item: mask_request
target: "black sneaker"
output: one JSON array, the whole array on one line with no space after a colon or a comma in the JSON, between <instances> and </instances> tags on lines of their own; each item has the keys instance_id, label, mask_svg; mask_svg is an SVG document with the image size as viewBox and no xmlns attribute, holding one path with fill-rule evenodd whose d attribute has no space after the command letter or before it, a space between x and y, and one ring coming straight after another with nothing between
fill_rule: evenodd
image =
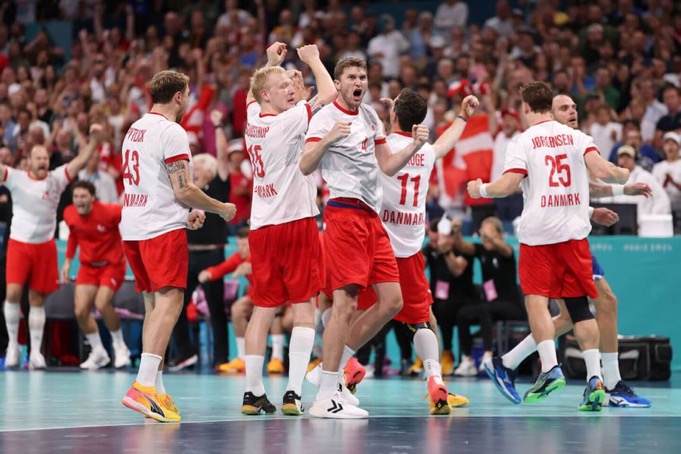
<instances>
[{"instance_id":1,"label":"black sneaker","mask_svg":"<svg viewBox=\"0 0 681 454\"><path fill-rule=\"evenodd\" d=\"M265 394L256 397L250 392L246 392L244 395L241 413L245 415L258 415L263 412L266 414L274 414L276 411L276 407L270 402Z\"/></svg>"},{"instance_id":2,"label":"black sneaker","mask_svg":"<svg viewBox=\"0 0 681 454\"><path fill-rule=\"evenodd\" d=\"M301 400L301 396L297 395L294 391L290 390L285 393L283 400L283 404L281 408L283 413L290 416L301 416L304 411Z\"/></svg>"}]
</instances>

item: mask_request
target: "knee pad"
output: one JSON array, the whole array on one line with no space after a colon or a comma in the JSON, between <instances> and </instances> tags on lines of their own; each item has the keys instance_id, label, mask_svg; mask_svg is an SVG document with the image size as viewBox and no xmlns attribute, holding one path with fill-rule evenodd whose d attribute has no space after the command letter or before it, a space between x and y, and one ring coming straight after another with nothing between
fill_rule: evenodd
<instances>
[{"instance_id":1,"label":"knee pad","mask_svg":"<svg viewBox=\"0 0 681 454\"><path fill-rule=\"evenodd\" d=\"M565 303L566 307L574 325L582 321L594 319L595 318L589 307L588 299L585 295L584 297L572 298L564 298Z\"/></svg>"},{"instance_id":2,"label":"knee pad","mask_svg":"<svg viewBox=\"0 0 681 454\"><path fill-rule=\"evenodd\" d=\"M404 324L412 333L416 333L418 329L431 329L429 322L424 322L416 324L412 324L404 323Z\"/></svg>"}]
</instances>

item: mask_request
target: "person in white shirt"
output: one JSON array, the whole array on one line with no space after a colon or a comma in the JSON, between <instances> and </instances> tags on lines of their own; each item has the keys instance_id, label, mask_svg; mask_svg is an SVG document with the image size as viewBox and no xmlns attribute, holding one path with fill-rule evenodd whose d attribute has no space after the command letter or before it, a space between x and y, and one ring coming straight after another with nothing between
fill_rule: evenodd
<instances>
[{"instance_id":1,"label":"person in white shirt","mask_svg":"<svg viewBox=\"0 0 681 454\"><path fill-rule=\"evenodd\" d=\"M54 238L58 204L63 191L85 165L101 140L101 125L91 125L91 142L80 147L79 154L69 163L49 172L49 153L43 145L35 145L28 154L28 172L0 165L0 183L4 184L12 195L13 207L12 225L7 250L7 272L6 276L7 290L4 312L9 341L4 366L11 368L18 366L20 353L18 342L20 311L19 304L25 284L29 286L29 303L31 308L27 318L31 342L29 365L30 369L43 369L47 366L41 350L45 318L44 302L48 295L59 288L59 275L56 244Z\"/></svg>"},{"instance_id":2,"label":"person in white shirt","mask_svg":"<svg viewBox=\"0 0 681 454\"><path fill-rule=\"evenodd\" d=\"M502 119L501 128L496 134L493 145L493 157L490 181L494 181L502 176L506 155L506 150L511 141L521 133L520 128L521 124L519 112L512 108L501 110L501 115ZM494 202L497 208L497 216L503 221L512 221L522 212L522 196L518 193L505 198L496 199ZM496 116L492 109L487 113L491 117ZM493 133L495 128L491 128Z\"/></svg>"},{"instance_id":3,"label":"person in white shirt","mask_svg":"<svg viewBox=\"0 0 681 454\"><path fill-rule=\"evenodd\" d=\"M385 15L381 17L382 32L378 35L370 40L368 44L367 53L370 58L375 59L380 62L383 68L383 74L385 78L395 78L399 77L400 69L400 55L409 49L409 43L402 33L395 29L395 24L394 20L391 16Z\"/></svg>"},{"instance_id":4,"label":"person in white shirt","mask_svg":"<svg viewBox=\"0 0 681 454\"><path fill-rule=\"evenodd\" d=\"M548 298L564 298L586 361L588 383L580 410L599 411L606 396L600 372L599 339L598 325L589 309L587 296L594 298L598 295L592 276L591 258L587 238L591 229L588 206L589 186L588 168L594 176L607 182L624 183L629 175L629 170L616 167L602 158L590 137L554 120L551 114L553 95L547 84L534 81L521 88L523 114L530 127L509 145L504 174L500 179L485 185L480 179L467 183L470 197L504 197L514 192L520 184L523 190L524 206L518 231L520 245L519 274L531 329L542 363L542 370L536 382L525 394L524 402L538 402L565 385L565 380L557 360L554 342L555 330L548 308Z\"/></svg>"},{"instance_id":5,"label":"person in white shirt","mask_svg":"<svg viewBox=\"0 0 681 454\"><path fill-rule=\"evenodd\" d=\"M317 225L315 218L319 213L316 203L316 186L311 176L301 173L298 164L313 111L312 105L305 100L306 92L300 73L296 71L289 73L279 66L287 55L287 45L276 41L267 51L267 66L256 71L251 80L251 89L248 96L247 121L245 132L245 144L253 166L254 185L249 238L253 284L253 311L245 335L245 355L246 385L241 412L248 415L273 413L277 410L268 399L264 388L262 374L269 330L276 315L287 302L291 303L294 325L289 346L289 379L282 406L282 413L294 416L302 415L301 395L302 385L314 342L314 307L309 301L317 295L323 284L322 256ZM337 94L336 88L322 62L316 44L297 48L298 57L312 69L318 89L317 102L323 105L333 101Z\"/></svg>"},{"instance_id":6,"label":"person in white shirt","mask_svg":"<svg viewBox=\"0 0 681 454\"><path fill-rule=\"evenodd\" d=\"M670 200L672 210L677 213L677 217L681 216L681 160L679 155L681 148L681 137L675 131L671 131L664 134L663 139L663 149L667 159L658 163L653 167L652 174L665 190Z\"/></svg>"},{"instance_id":7,"label":"person in white shirt","mask_svg":"<svg viewBox=\"0 0 681 454\"><path fill-rule=\"evenodd\" d=\"M116 186L115 181L110 174L99 170L100 156L99 152L95 151L89 160L85 168L78 173L78 179L91 182L96 187L96 195L98 200L103 203L119 203L119 198Z\"/></svg>"},{"instance_id":8,"label":"person in white shirt","mask_svg":"<svg viewBox=\"0 0 681 454\"><path fill-rule=\"evenodd\" d=\"M596 111L596 121L585 132L593 138L594 144L599 150L604 159L609 159L610 152L616 143L620 141L622 134L622 124L612 121L610 116L611 110L607 104L601 104Z\"/></svg>"},{"instance_id":9,"label":"person in white shirt","mask_svg":"<svg viewBox=\"0 0 681 454\"><path fill-rule=\"evenodd\" d=\"M457 0L447 0L439 5L436 11L434 22L437 32L443 36L449 37L452 29L459 27L465 28L467 24L468 14L468 5L464 2Z\"/></svg>"},{"instance_id":10,"label":"person in white shirt","mask_svg":"<svg viewBox=\"0 0 681 454\"><path fill-rule=\"evenodd\" d=\"M183 304L184 292L187 286L188 260L187 227L195 229L202 226L206 211L220 215L227 221L235 217L236 209L233 204L220 202L208 196L193 183L189 143L187 134L179 124L186 110L189 99L189 77L174 71L161 71L152 78L149 87L153 104L150 111L132 125L126 134L122 145L124 193L120 229L125 253L135 278L137 290L144 293L145 307L145 320L143 330L143 350L137 377L121 403L127 407L159 422L175 422L180 420L179 411L166 391L162 379L162 358L167 348L170 336ZM200 211L189 213L190 207Z\"/></svg>"}]
</instances>

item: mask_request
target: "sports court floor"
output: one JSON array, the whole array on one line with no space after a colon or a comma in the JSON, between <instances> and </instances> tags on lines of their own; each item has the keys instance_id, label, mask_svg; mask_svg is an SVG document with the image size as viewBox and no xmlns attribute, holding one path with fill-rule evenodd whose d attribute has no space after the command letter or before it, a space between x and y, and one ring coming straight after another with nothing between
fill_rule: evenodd
<instances>
[{"instance_id":1,"label":"sports court floor","mask_svg":"<svg viewBox=\"0 0 681 454\"><path fill-rule=\"evenodd\" d=\"M632 383L636 390L653 401L651 409L626 409L606 408L600 413L580 413L576 408L581 399L584 383L573 380L570 385L537 405L515 405L505 400L488 379L449 379L450 391L466 395L472 400L468 407L456 409L450 417L429 417L423 380L415 379L364 380L357 394L370 414L369 420L320 420L308 417L294 418L281 415L246 417L239 413L245 378L192 373L164 374L165 385L182 410L182 424L164 424L149 422L121 405L120 401L134 378L133 373L104 371L90 372L0 372L0 453L181 453L349 453L535 453L681 453L681 380L662 383ZM286 385L286 377L265 380L269 397L278 407ZM303 392L303 403L310 405L314 388L306 383ZM523 394L530 382L520 381L517 389Z\"/></svg>"}]
</instances>

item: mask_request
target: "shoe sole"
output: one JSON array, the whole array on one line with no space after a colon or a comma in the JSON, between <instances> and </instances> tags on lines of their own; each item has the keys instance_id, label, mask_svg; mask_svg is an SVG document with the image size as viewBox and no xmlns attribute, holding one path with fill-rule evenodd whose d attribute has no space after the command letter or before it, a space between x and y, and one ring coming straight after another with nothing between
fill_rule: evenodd
<instances>
[{"instance_id":1,"label":"shoe sole","mask_svg":"<svg viewBox=\"0 0 681 454\"><path fill-rule=\"evenodd\" d=\"M469 399L462 396L456 395L450 393L447 401L450 407L453 408L457 408L465 406L469 404L470 403Z\"/></svg>"},{"instance_id":2,"label":"shoe sole","mask_svg":"<svg viewBox=\"0 0 681 454\"><path fill-rule=\"evenodd\" d=\"M303 411L298 408L295 404L283 404L281 408L283 414L289 416L301 416L303 415Z\"/></svg>"},{"instance_id":3,"label":"shoe sole","mask_svg":"<svg viewBox=\"0 0 681 454\"><path fill-rule=\"evenodd\" d=\"M577 408L581 411L602 411L602 404L605 400L606 396L604 390L595 390L589 395L589 399L588 403L584 405L581 405Z\"/></svg>"},{"instance_id":4,"label":"shoe sole","mask_svg":"<svg viewBox=\"0 0 681 454\"><path fill-rule=\"evenodd\" d=\"M317 418L330 419L365 419L369 417L368 413L360 415L352 414L345 412L334 413L330 413L323 409L321 410L316 410L313 406L309 411L310 415Z\"/></svg>"},{"instance_id":5,"label":"shoe sole","mask_svg":"<svg viewBox=\"0 0 681 454\"><path fill-rule=\"evenodd\" d=\"M126 396L122 401L122 404L128 408L139 413L148 418L150 418L163 423L176 422L180 422L180 418L176 419L170 419L162 416L156 413L152 412L145 406Z\"/></svg>"},{"instance_id":6,"label":"shoe sole","mask_svg":"<svg viewBox=\"0 0 681 454\"><path fill-rule=\"evenodd\" d=\"M257 407L249 405L242 405L241 412L243 414L249 416L254 416L262 414L268 415L276 413L276 409L273 411L269 412L264 409L261 407Z\"/></svg>"},{"instance_id":7,"label":"shoe sole","mask_svg":"<svg viewBox=\"0 0 681 454\"><path fill-rule=\"evenodd\" d=\"M502 395L510 401L515 404L520 404L522 401L518 395L517 399L511 395L506 392L504 387L499 383L493 370L490 370L485 363L484 367L485 371L491 380L495 385Z\"/></svg>"},{"instance_id":8,"label":"shoe sole","mask_svg":"<svg viewBox=\"0 0 681 454\"><path fill-rule=\"evenodd\" d=\"M452 411L451 407L450 406L446 400L440 400L435 403L435 405L431 408L430 413L432 415L450 415Z\"/></svg>"},{"instance_id":9,"label":"shoe sole","mask_svg":"<svg viewBox=\"0 0 681 454\"><path fill-rule=\"evenodd\" d=\"M545 390L540 393L533 393L528 395L524 397L523 402L530 404L538 403L544 400L551 393L559 390L563 388L566 384L565 378L560 378L551 383Z\"/></svg>"},{"instance_id":10,"label":"shoe sole","mask_svg":"<svg viewBox=\"0 0 681 454\"><path fill-rule=\"evenodd\" d=\"M81 363L80 368L82 370L97 370L106 367L111 361L109 360L102 364L100 364L98 363L93 366L95 367L83 367L83 365Z\"/></svg>"},{"instance_id":11,"label":"shoe sole","mask_svg":"<svg viewBox=\"0 0 681 454\"><path fill-rule=\"evenodd\" d=\"M610 400L609 399L608 405L609 407L616 408L650 408L652 404L640 404L624 402L622 403L616 403Z\"/></svg>"}]
</instances>

